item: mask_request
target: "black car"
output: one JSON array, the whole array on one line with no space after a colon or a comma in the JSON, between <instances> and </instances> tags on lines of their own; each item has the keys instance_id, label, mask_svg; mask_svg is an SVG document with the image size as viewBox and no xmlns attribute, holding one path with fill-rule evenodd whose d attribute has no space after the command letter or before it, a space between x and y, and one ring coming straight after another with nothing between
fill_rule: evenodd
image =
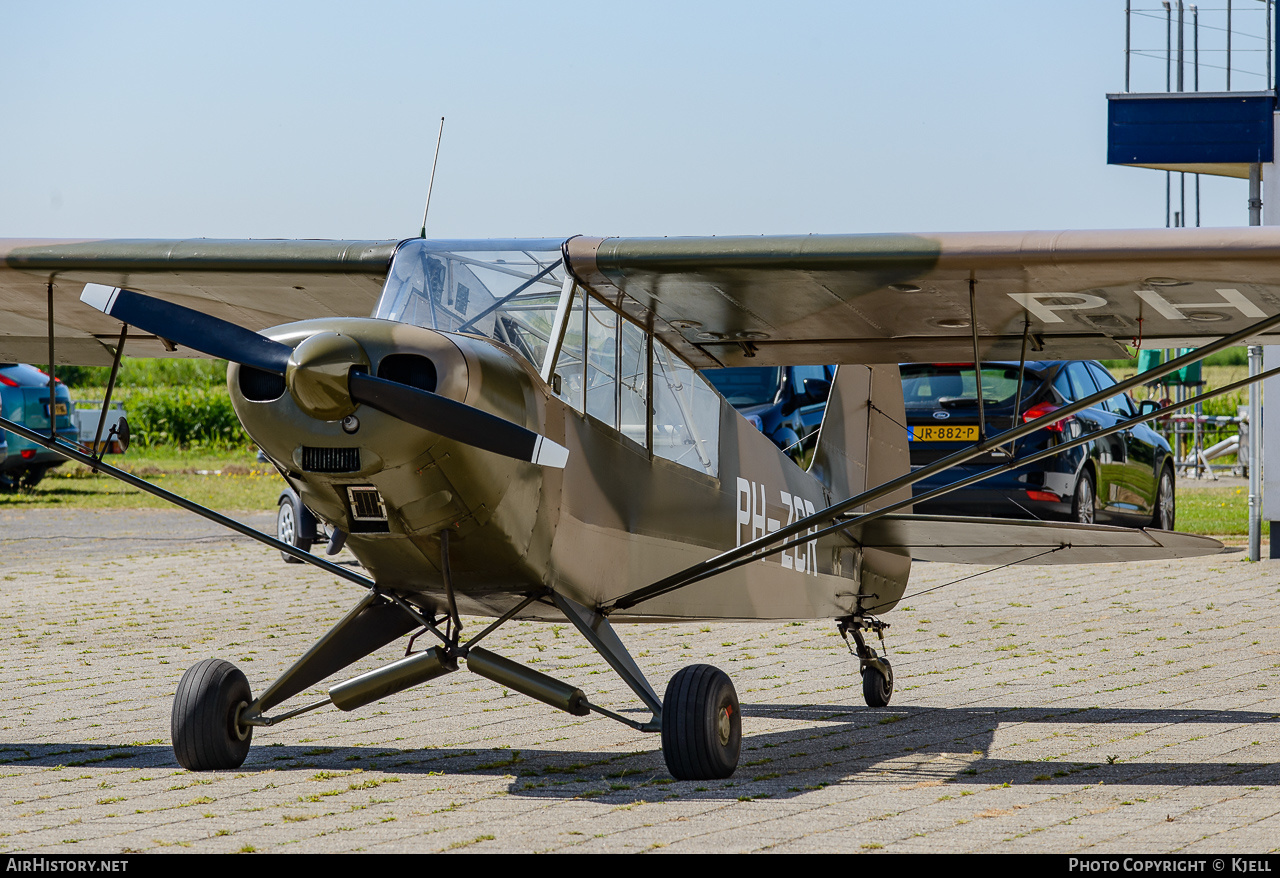
<instances>
[{"instance_id":1,"label":"black car","mask_svg":"<svg viewBox=\"0 0 1280 878\"><path fill-rule=\"evenodd\" d=\"M1064 520L1173 529L1175 521L1174 462L1169 443L1147 425L1140 425L1001 474L915 506L918 513ZM978 439L978 381L973 364L914 364L900 365L913 470L969 446ZM1115 380L1100 363L1092 361L1040 361L1026 363L1019 395L1019 364L1004 362L982 363L981 387L987 437L1114 386ZM1140 412L1128 394L1121 393L992 452L914 484L916 496L969 475L1048 448L1093 431L1107 428Z\"/></svg>"},{"instance_id":2,"label":"black car","mask_svg":"<svg viewBox=\"0 0 1280 878\"><path fill-rule=\"evenodd\" d=\"M798 462L815 444L831 388L835 366L743 367L704 370L702 374L747 420Z\"/></svg>"}]
</instances>

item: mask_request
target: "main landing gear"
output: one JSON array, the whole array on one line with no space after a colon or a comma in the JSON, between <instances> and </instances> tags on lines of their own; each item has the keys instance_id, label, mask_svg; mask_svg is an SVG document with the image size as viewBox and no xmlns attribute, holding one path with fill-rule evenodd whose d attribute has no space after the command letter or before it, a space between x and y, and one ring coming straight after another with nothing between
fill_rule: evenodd
<instances>
[{"instance_id":1,"label":"main landing gear","mask_svg":"<svg viewBox=\"0 0 1280 878\"><path fill-rule=\"evenodd\" d=\"M206 658L183 675L173 704L172 735L175 755L182 767L196 771L236 769L247 757L254 726L270 726L297 715L330 705L346 712L459 669L459 659L474 673L578 717L596 712L643 732L660 732L664 758L671 775L682 780L722 779L733 775L739 760L742 732L740 703L730 677L718 668L703 664L683 668L672 679L660 700L604 616L556 593L529 596L469 641L462 642L456 613L438 615L393 594L370 593L283 675L255 699L244 674L226 661ZM590 702L581 689L477 646L477 642L536 601L555 606L568 618L653 714L647 722L639 722ZM402 659L330 687L323 699L272 717L266 711L417 628ZM442 641L440 645L413 652L415 638L428 631Z\"/></svg>"},{"instance_id":2,"label":"main landing gear","mask_svg":"<svg viewBox=\"0 0 1280 878\"><path fill-rule=\"evenodd\" d=\"M884 707L888 705L893 691L893 672L889 659L879 654L865 642L862 631L874 631L879 637L883 650L884 646L883 632L889 624L870 617L851 616L836 620L838 629L847 644L850 633L856 643L856 649L851 644L850 652L859 657L865 703L871 707Z\"/></svg>"},{"instance_id":3,"label":"main landing gear","mask_svg":"<svg viewBox=\"0 0 1280 878\"><path fill-rule=\"evenodd\" d=\"M735 689L728 675L714 666L699 664L683 668L669 682L663 702L662 729L662 749L668 768L676 779L721 779L731 776L738 764L741 741L741 712Z\"/></svg>"},{"instance_id":4,"label":"main landing gear","mask_svg":"<svg viewBox=\"0 0 1280 878\"><path fill-rule=\"evenodd\" d=\"M229 662L217 659L206 659L189 668L180 681L173 705L171 732L175 754L180 765L191 770L234 769L242 763L250 749L252 726L242 723L242 717L252 698L249 684L244 674Z\"/></svg>"}]
</instances>

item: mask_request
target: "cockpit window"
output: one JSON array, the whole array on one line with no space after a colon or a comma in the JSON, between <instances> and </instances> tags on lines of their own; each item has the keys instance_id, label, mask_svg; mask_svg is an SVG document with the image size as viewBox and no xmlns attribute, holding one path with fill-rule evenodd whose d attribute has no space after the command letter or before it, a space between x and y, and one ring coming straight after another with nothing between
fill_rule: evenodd
<instances>
[{"instance_id":1,"label":"cockpit window","mask_svg":"<svg viewBox=\"0 0 1280 878\"><path fill-rule=\"evenodd\" d=\"M392 262L374 317L445 331L469 333L488 337L512 347L537 368L542 365L566 272L561 262L560 239L509 239L490 241L433 241L414 239L401 243Z\"/></svg>"}]
</instances>

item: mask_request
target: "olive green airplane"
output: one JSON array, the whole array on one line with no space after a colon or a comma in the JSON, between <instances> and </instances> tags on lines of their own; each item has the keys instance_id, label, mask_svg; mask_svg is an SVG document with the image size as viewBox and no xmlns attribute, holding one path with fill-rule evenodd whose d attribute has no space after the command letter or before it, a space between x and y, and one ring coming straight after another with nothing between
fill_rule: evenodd
<instances>
[{"instance_id":1,"label":"olive green airplane","mask_svg":"<svg viewBox=\"0 0 1280 878\"><path fill-rule=\"evenodd\" d=\"M255 697L243 672L221 659L202 660L181 677L173 707L172 739L179 764L194 770L231 769L244 762L254 730L324 706L348 711L465 667L471 672L575 715L596 713L660 737L666 765L677 779L725 778L737 768L742 730L741 708L730 677L710 664L687 666L658 695L614 628L617 622L833 620L856 654L867 704L885 706L894 690L891 662L867 642L905 593L912 560L1047 564L1175 558L1218 552L1217 541L1163 530L911 515L911 484L962 462L986 465L954 487L1028 462L1014 453L1018 439L1139 383L1135 378L1039 418L1020 420L931 465L911 470L897 362L1112 358L1130 356L1127 345L1199 348L1141 377L1146 382L1227 345L1258 341L1280 325L1280 229L641 239L609 238L372 241L158 240L0 241L0 360L117 365L121 354L226 358L230 398L246 430L307 506L358 559L365 573L311 554L153 486L29 425L0 419L0 425L365 588L347 615ZM705 367L839 363L833 382L806 381L805 399L829 402L810 465L804 470L747 423L699 374ZM619 713L597 704L592 693L483 648L484 638L508 621L568 620L632 690L642 706ZM281 706L385 646L404 638L403 656L372 671L329 684L322 697L285 711ZM1168 411L1148 403L1118 431ZM493 617L492 625L463 633L462 615ZM1063 439L1049 454L1094 440L1103 431Z\"/></svg>"}]
</instances>

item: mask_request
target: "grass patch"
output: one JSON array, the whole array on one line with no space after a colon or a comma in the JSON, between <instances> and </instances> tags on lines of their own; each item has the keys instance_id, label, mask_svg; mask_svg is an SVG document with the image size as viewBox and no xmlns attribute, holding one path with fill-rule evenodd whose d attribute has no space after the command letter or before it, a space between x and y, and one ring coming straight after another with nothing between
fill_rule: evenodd
<instances>
[{"instance_id":1,"label":"grass patch","mask_svg":"<svg viewBox=\"0 0 1280 878\"><path fill-rule=\"evenodd\" d=\"M258 462L254 449L244 448L222 450L203 446L188 448L166 445L151 448L133 449L122 455L106 455L105 462L196 502L216 509L257 510L273 508L284 483L271 465ZM168 502L127 485L110 476L92 473L82 464L65 463L48 473L42 481L31 489L10 494L0 494L0 508L70 507L81 508L172 508Z\"/></svg>"},{"instance_id":2,"label":"grass patch","mask_svg":"<svg viewBox=\"0 0 1280 878\"><path fill-rule=\"evenodd\" d=\"M1243 488L1187 488L1184 483L1176 488L1176 530L1192 533L1214 535L1248 535L1248 490ZM1269 536L1269 524L1265 519L1262 523L1262 535Z\"/></svg>"}]
</instances>

